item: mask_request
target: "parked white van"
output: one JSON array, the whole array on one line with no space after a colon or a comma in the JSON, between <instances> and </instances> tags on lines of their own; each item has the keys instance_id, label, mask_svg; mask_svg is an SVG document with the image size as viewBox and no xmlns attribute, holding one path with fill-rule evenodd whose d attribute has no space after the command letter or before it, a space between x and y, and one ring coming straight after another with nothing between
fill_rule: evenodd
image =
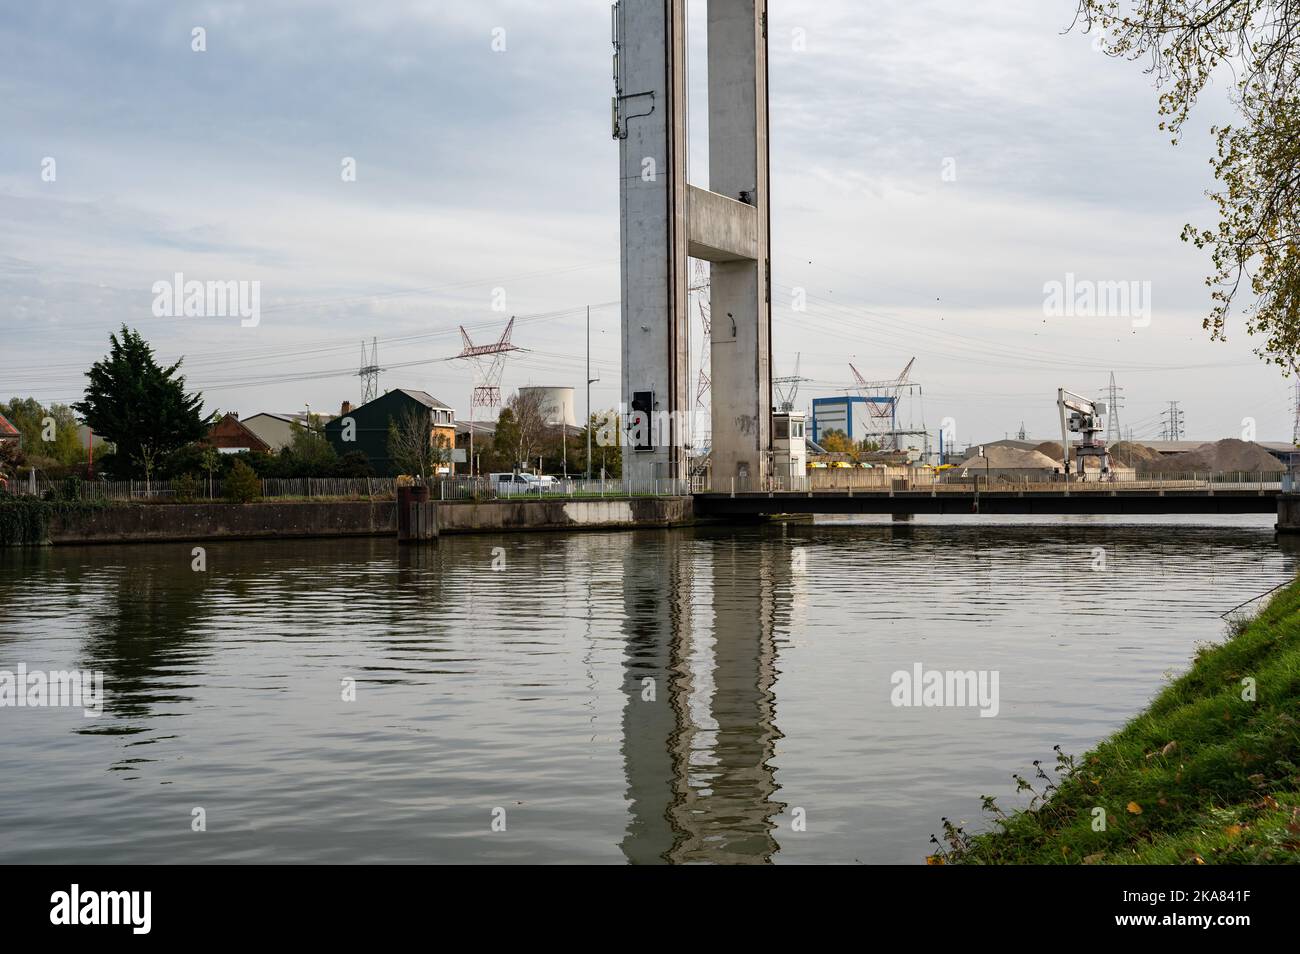
<instances>
[{"instance_id":1,"label":"parked white van","mask_svg":"<svg viewBox=\"0 0 1300 954\"><path fill-rule=\"evenodd\" d=\"M534 474L505 472L488 474L490 486L499 493L509 495L528 493L540 493L554 483L554 477L540 477Z\"/></svg>"}]
</instances>

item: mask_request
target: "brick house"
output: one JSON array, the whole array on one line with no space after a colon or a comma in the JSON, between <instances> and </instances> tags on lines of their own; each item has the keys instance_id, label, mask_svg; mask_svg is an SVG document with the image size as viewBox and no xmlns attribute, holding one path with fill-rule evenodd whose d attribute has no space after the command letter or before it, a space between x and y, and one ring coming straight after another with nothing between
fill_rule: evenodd
<instances>
[{"instance_id":1,"label":"brick house","mask_svg":"<svg viewBox=\"0 0 1300 954\"><path fill-rule=\"evenodd\" d=\"M270 445L242 423L237 414L228 413L213 425L200 443L217 449L222 453L234 454L244 452L255 452L267 453L271 450Z\"/></svg>"}]
</instances>

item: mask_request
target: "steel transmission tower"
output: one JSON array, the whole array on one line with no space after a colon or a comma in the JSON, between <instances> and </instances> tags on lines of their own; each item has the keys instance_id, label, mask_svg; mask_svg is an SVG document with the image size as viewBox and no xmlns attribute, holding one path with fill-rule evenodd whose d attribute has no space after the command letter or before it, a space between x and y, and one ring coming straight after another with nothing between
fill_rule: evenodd
<instances>
[{"instance_id":1,"label":"steel transmission tower","mask_svg":"<svg viewBox=\"0 0 1300 954\"><path fill-rule=\"evenodd\" d=\"M1117 386L1114 372L1110 372L1109 386L1102 392L1106 395L1107 411L1107 422L1106 439L1108 443L1115 443L1122 440L1122 430L1120 420L1120 411L1124 398L1120 393L1125 389Z\"/></svg>"},{"instance_id":2,"label":"steel transmission tower","mask_svg":"<svg viewBox=\"0 0 1300 954\"><path fill-rule=\"evenodd\" d=\"M871 431L870 438L874 439L882 450L897 450L897 437L890 437L896 426L896 413L900 397L904 391L912 389L909 378L916 360L914 356L895 380L870 382L865 380L853 364L848 364L859 395L867 401L868 423Z\"/></svg>"},{"instance_id":3,"label":"steel transmission tower","mask_svg":"<svg viewBox=\"0 0 1300 954\"><path fill-rule=\"evenodd\" d=\"M707 399L711 386L709 371L711 356L711 334L710 267L707 262L696 261L694 279L689 291L695 294L702 327L702 338L695 396L694 413L695 447L700 450L709 446L711 435L711 418L710 405Z\"/></svg>"},{"instance_id":4,"label":"steel transmission tower","mask_svg":"<svg viewBox=\"0 0 1300 954\"><path fill-rule=\"evenodd\" d=\"M811 381L812 379L800 376L801 353L797 354L793 375L774 378L772 384L777 396L777 411L783 413L790 413L794 412L800 385Z\"/></svg>"},{"instance_id":5,"label":"steel transmission tower","mask_svg":"<svg viewBox=\"0 0 1300 954\"><path fill-rule=\"evenodd\" d=\"M1169 441L1177 441L1185 438L1184 415L1179 407L1180 401L1169 401L1169 409L1163 417L1163 426L1162 439Z\"/></svg>"},{"instance_id":6,"label":"steel transmission tower","mask_svg":"<svg viewBox=\"0 0 1300 954\"><path fill-rule=\"evenodd\" d=\"M506 356L513 351L521 350L510 341L515 319L513 315L499 339L495 344L475 346L464 328L460 327L464 348L456 358L472 361L475 373L475 386L472 393L470 423L469 473L473 477L476 469L474 454L475 409L481 407L501 407L501 385Z\"/></svg>"},{"instance_id":7,"label":"steel transmission tower","mask_svg":"<svg viewBox=\"0 0 1300 954\"><path fill-rule=\"evenodd\" d=\"M361 403L366 404L376 399L379 395L379 374L382 370L378 362L377 338L373 338L368 352L364 338L362 342L362 361L358 376L362 382L363 395Z\"/></svg>"}]
</instances>

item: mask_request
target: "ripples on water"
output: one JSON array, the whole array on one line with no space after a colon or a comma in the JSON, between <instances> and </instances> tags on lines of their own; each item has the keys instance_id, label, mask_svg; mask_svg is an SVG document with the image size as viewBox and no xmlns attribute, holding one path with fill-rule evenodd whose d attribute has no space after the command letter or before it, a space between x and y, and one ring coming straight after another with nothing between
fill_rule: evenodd
<instances>
[{"instance_id":1,"label":"ripples on water","mask_svg":"<svg viewBox=\"0 0 1300 954\"><path fill-rule=\"evenodd\" d=\"M889 526L836 522L755 529L445 538L434 548L399 548L389 540L207 544L207 573L191 571L191 544L0 552L0 669L102 669L107 712L97 720L68 709L0 709L0 862L920 862L941 816L978 822L981 793L1011 801L1010 775L1059 745L1076 755L1125 722L1186 664L1197 643L1222 637L1220 613L1293 575L1296 559L1272 540L1271 519L1247 517L1216 527L1112 525L1102 522ZM1000 670L1000 715L981 719L975 709L893 708L889 675L919 662L929 669ZM206 809L207 832L191 832L193 808ZM341 680L356 679L356 701L341 701ZM505 808L506 831L492 832L493 809ZM1106 549L1106 572L1092 571L1096 547ZM505 569L493 572L494 547L504 548ZM807 831L791 830L801 808Z\"/></svg>"}]
</instances>

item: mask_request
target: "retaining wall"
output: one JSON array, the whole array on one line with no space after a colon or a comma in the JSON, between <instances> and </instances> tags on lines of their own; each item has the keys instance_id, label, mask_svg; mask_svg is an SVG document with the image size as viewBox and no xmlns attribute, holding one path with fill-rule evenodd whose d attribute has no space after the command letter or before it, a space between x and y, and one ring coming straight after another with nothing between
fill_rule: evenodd
<instances>
[{"instance_id":1,"label":"retaining wall","mask_svg":"<svg viewBox=\"0 0 1300 954\"><path fill-rule=\"evenodd\" d=\"M123 506L52 518L49 529L49 542L56 545L234 539L397 536L396 502L334 502L264 503L245 504L215 503ZM437 503L437 534L458 533L683 526L694 521L693 500L689 497L648 498L577 500L557 499Z\"/></svg>"}]
</instances>

